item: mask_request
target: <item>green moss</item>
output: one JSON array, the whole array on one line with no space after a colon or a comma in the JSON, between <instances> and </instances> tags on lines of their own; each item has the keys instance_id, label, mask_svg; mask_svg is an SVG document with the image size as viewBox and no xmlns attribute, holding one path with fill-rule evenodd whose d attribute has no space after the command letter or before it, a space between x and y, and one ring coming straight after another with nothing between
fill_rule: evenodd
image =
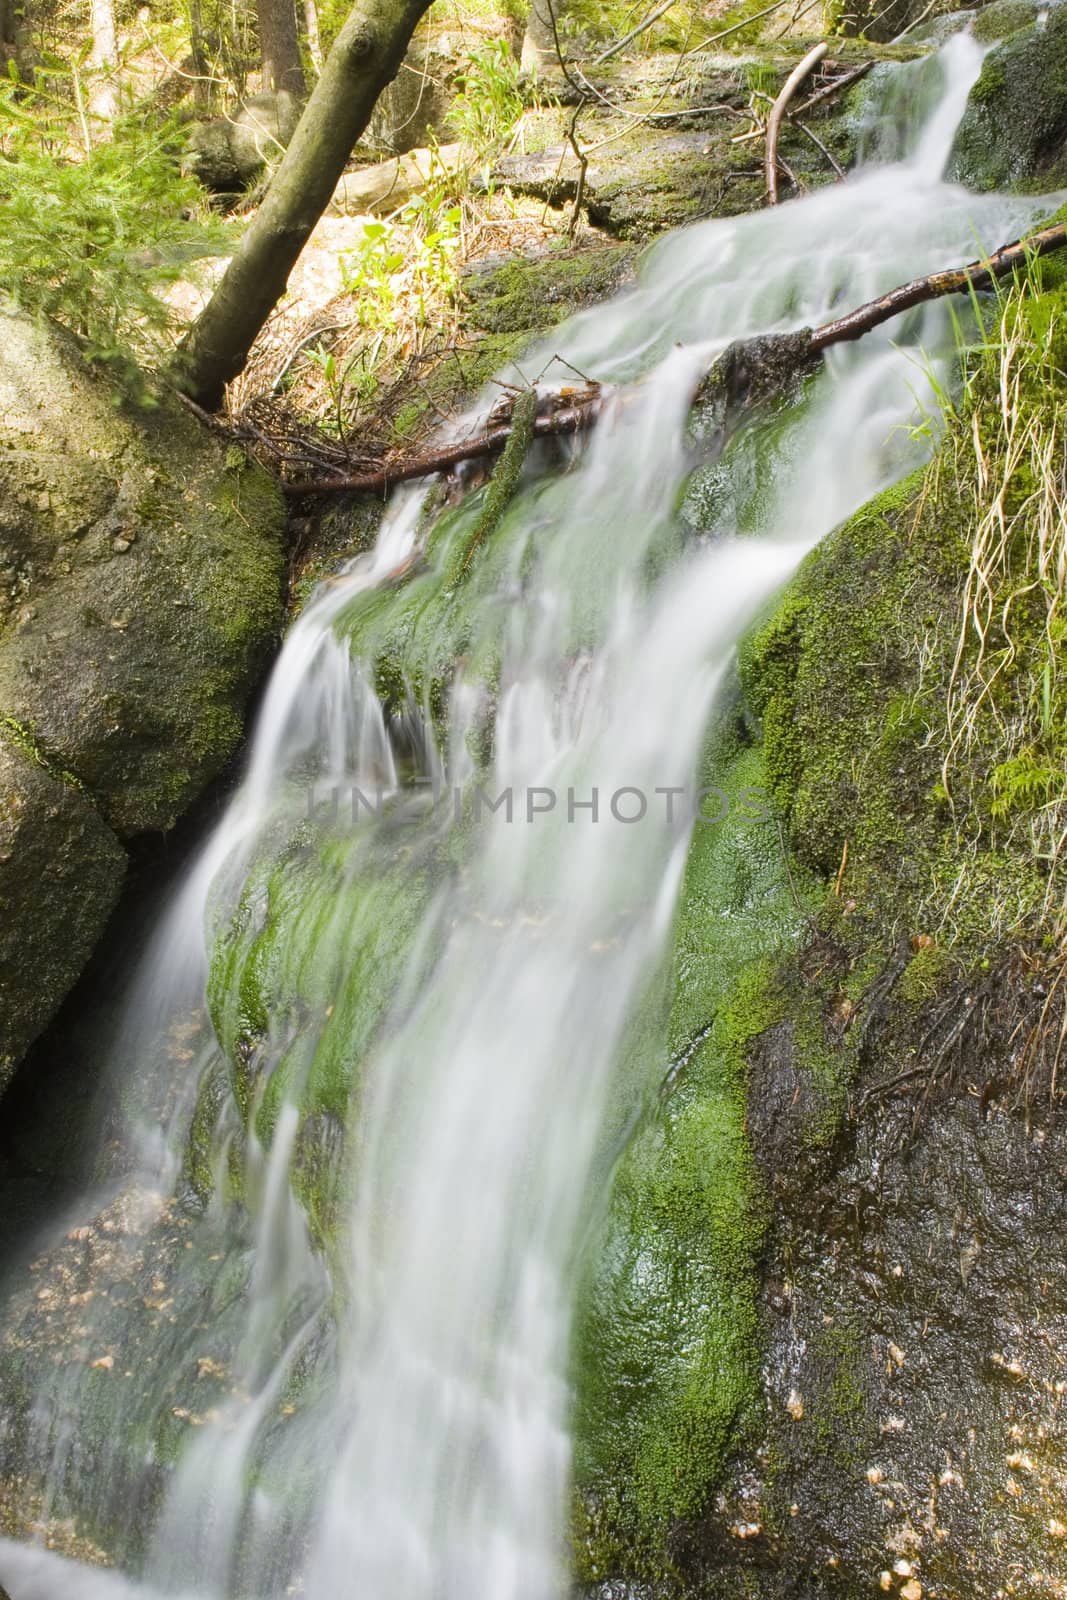
<instances>
[{"instance_id":1,"label":"green moss","mask_svg":"<svg viewBox=\"0 0 1067 1600\"><path fill-rule=\"evenodd\" d=\"M545 329L565 319L580 307L613 294L633 268L634 250L623 245L601 245L574 250L550 251L529 259L512 259L499 266L470 273L464 285L468 301L467 321L473 326L496 334Z\"/></svg>"},{"instance_id":2,"label":"green moss","mask_svg":"<svg viewBox=\"0 0 1067 1600\"><path fill-rule=\"evenodd\" d=\"M934 943L918 950L906 966L897 985L896 994L903 1002L917 1006L925 1004L945 989L950 981L958 972L958 964L951 952Z\"/></svg>"},{"instance_id":3,"label":"green moss","mask_svg":"<svg viewBox=\"0 0 1067 1600\"><path fill-rule=\"evenodd\" d=\"M986 5L976 13L972 27L973 36L981 43L988 44L997 43L1034 22L1038 8L1033 0L994 0L993 4Z\"/></svg>"},{"instance_id":4,"label":"green moss","mask_svg":"<svg viewBox=\"0 0 1067 1600\"><path fill-rule=\"evenodd\" d=\"M455 570L456 582L463 579L483 542L493 535L515 493L529 447L533 439L534 424L537 413L537 392L531 388L520 393L515 401L511 418L511 432L504 450L494 470L480 514L459 556Z\"/></svg>"},{"instance_id":5,"label":"green moss","mask_svg":"<svg viewBox=\"0 0 1067 1600\"><path fill-rule=\"evenodd\" d=\"M183 1172L186 1181L200 1205L206 1205L215 1188L214 1158L215 1148L214 1134L224 1105L227 1092L225 1063L216 1059L210 1065L198 1089L196 1105L186 1144Z\"/></svg>"},{"instance_id":6,"label":"green moss","mask_svg":"<svg viewBox=\"0 0 1067 1600\"><path fill-rule=\"evenodd\" d=\"M0 724L11 741L35 764L66 785L84 793L84 786L76 775L50 759L32 729L19 719L0 713Z\"/></svg>"},{"instance_id":7,"label":"green moss","mask_svg":"<svg viewBox=\"0 0 1067 1600\"><path fill-rule=\"evenodd\" d=\"M910 680L916 633L937 626L958 607L967 549L963 516L944 503L917 528L925 478L921 472L903 481L862 511L813 553L771 615L744 640L739 661L747 700L762 722L768 785L800 862L826 878L836 875L847 843L849 855L848 887L866 911L896 903L898 915L917 904L928 884L922 850L933 851L949 817L933 797L939 764L919 736L932 708L910 705L901 690Z\"/></svg>"},{"instance_id":8,"label":"green moss","mask_svg":"<svg viewBox=\"0 0 1067 1600\"><path fill-rule=\"evenodd\" d=\"M867 1371L869 1360L866 1330L832 1323L823 1328L815 1340L809 1369L813 1377L813 1386L804 1397L804 1416L799 1423L802 1436L810 1440L809 1449L821 1459L833 1461L847 1474L855 1474L868 1457L878 1433L868 1392Z\"/></svg>"},{"instance_id":9,"label":"green moss","mask_svg":"<svg viewBox=\"0 0 1067 1600\"><path fill-rule=\"evenodd\" d=\"M754 1416L759 1361L755 1265L765 1229L765 1205L745 1131L747 1054L750 1043L783 1015L776 960L794 941L802 920L782 859L775 827L762 811L762 762L729 714L723 715L709 742L703 777L732 798L730 818L720 825L698 824L690 851L675 931L667 1071L663 1056L651 1055L645 1067L654 1111L629 1146L616 1171L603 1236L590 1265L578 1335L576 1460L580 1499L576 1540L579 1575L585 1582L662 1573L668 1563L667 1538L673 1523L700 1510Z\"/></svg>"},{"instance_id":10,"label":"green moss","mask_svg":"<svg viewBox=\"0 0 1067 1600\"><path fill-rule=\"evenodd\" d=\"M1013 188L1047 194L1067 181L1067 19L1052 7L1039 27L1035 22L1010 32L1010 26L1022 13L995 8L1011 34L987 56L955 138L949 165L949 175L979 191Z\"/></svg>"}]
</instances>

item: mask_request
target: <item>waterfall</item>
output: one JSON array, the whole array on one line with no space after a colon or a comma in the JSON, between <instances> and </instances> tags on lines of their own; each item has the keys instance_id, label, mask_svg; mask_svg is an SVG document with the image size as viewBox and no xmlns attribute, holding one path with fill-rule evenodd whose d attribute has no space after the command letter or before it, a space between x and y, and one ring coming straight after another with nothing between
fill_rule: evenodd
<instances>
[{"instance_id":1,"label":"waterfall","mask_svg":"<svg viewBox=\"0 0 1067 1600\"><path fill-rule=\"evenodd\" d=\"M241 785L161 921L125 1004L111 1064L128 1109L113 1173L6 1284L5 1361L28 1400L0 1423L3 1477L24 1482L25 1540L0 1542L0 1575L16 1600L307 1595L320 1600L546 1600L565 1591L570 1392L568 1362L577 1266L619 1142L642 1105L634 1039L658 995L694 814L696 775L709 715L741 634L822 536L929 453L928 429L955 350L950 313L933 305L838 351L792 410L751 435L743 472L706 476L697 518L686 441L689 400L700 374L733 339L811 324L1019 234L1042 207L1038 200L966 194L940 178L982 51L962 34L922 69L937 80L903 148L882 146L852 178L777 209L677 230L647 253L636 287L574 318L521 360L522 374L565 386L579 374L626 388L626 398L558 469L534 455L494 540L478 554L468 595L446 572L478 504L440 508L432 486L395 495L375 548L319 589L291 631L269 684ZM456 644L463 663L444 689L433 676L434 654ZM99 1548L119 1561L117 1573L89 1565ZM401 682L382 681L389 649Z\"/></svg>"}]
</instances>

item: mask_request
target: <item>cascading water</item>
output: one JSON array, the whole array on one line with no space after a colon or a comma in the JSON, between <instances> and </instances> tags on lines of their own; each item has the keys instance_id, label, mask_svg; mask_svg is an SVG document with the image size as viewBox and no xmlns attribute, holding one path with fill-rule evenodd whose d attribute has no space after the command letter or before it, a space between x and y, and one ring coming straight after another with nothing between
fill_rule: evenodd
<instances>
[{"instance_id":1,"label":"cascading water","mask_svg":"<svg viewBox=\"0 0 1067 1600\"><path fill-rule=\"evenodd\" d=\"M875 139L871 165L847 182L780 209L678 231L654 247L637 288L567 324L522 369L638 385L560 474L531 461L501 525L456 576L479 501L435 515L432 490L396 496L375 550L321 589L291 632L268 689L244 782L161 925L126 1007L113 1067L134 1098L120 1171L9 1284L5 1357L25 1396L0 1429L0 1457L30 1543L0 1543L0 1575L17 1600L53 1595L348 1596L379 1600L543 1600L564 1590L571 1319L578 1259L620 1143L642 1108L642 1017L657 1015L672 919L694 817L689 802L714 696L741 632L819 538L924 455L909 427L953 349L949 315L935 306L837 353L794 411L739 441L738 465L689 486L685 432L691 392L716 353L736 338L808 324L1020 233L1041 202L964 194L939 176L981 52L961 35L937 59L899 70L890 99L896 125L898 79L923 74L933 92L905 151ZM64 1538L69 1554L112 1553L125 1579L47 1552ZM461 657L446 697L438 664Z\"/></svg>"}]
</instances>

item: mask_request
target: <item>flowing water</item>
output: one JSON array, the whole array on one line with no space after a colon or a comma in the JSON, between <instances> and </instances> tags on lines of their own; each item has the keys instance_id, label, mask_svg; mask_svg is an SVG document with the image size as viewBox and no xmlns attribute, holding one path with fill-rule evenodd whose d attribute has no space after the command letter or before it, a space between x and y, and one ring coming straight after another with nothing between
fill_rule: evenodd
<instances>
[{"instance_id":1,"label":"flowing water","mask_svg":"<svg viewBox=\"0 0 1067 1600\"><path fill-rule=\"evenodd\" d=\"M0 1576L17 1599L161 1594L409 1600L546 1600L565 1591L570 1397L568 1362L577 1268L651 1071L643 1018L659 1016L674 910L693 824L691 799L712 705L741 633L819 539L930 449L929 431L914 428L949 372L954 335L946 308L930 307L837 352L794 409L750 428L727 460L689 483L688 403L700 374L732 339L823 321L918 273L969 258L1022 232L1040 202L966 195L940 178L980 56L977 45L957 36L935 61L889 71L866 121L866 165L846 183L757 215L696 225L661 240L632 290L568 323L521 362L525 376L635 386L564 466L534 453L502 524L458 581L454 562L480 502L443 510L425 487L395 496L375 549L318 591L291 632L268 687L242 785L161 922L125 1005L110 1068L126 1105L122 1132L107 1131L112 1173L8 1283L4 1361L19 1394L0 1430L1 1471L25 1540L0 1544ZM449 688L433 666L451 652L462 659ZM89 1566L102 1546L125 1576Z\"/></svg>"}]
</instances>

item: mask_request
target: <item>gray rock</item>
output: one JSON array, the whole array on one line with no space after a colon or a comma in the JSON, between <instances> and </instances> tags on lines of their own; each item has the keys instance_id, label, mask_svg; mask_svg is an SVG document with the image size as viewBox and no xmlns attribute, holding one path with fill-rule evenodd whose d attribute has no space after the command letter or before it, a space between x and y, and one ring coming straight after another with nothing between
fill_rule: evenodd
<instances>
[{"instance_id":1,"label":"gray rock","mask_svg":"<svg viewBox=\"0 0 1067 1600\"><path fill-rule=\"evenodd\" d=\"M302 109L294 96L285 91L260 93L247 100L232 118L221 118L197 125L190 133L184 164L208 188L221 193L239 192L258 177L267 165L275 160L289 143Z\"/></svg>"},{"instance_id":2,"label":"gray rock","mask_svg":"<svg viewBox=\"0 0 1067 1600\"><path fill-rule=\"evenodd\" d=\"M0 863L0 901L10 938L0 990L0 1077L51 1014L87 958L117 893L125 857L118 841L170 827L233 755L242 733L244 708L280 624L285 510L277 485L234 447L228 450L173 399L163 396L155 410L133 414L119 406L111 383L88 369L72 339L43 322L0 311L0 725L16 736L0 772L0 832L9 861Z\"/></svg>"},{"instance_id":3,"label":"gray rock","mask_svg":"<svg viewBox=\"0 0 1067 1600\"><path fill-rule=\"evenodd\" d=\"M6 729L0 726L0 903L5 909L0 925L0 1084L2 1093L26 1047L50 1019L86 962L118 897L126 867L126 853L84 793L68 778L54 774Z\"/></svg>"},{"instance_id":4,"label":"gray rock","mask_svg":"<svg viewBox=\"0 0 1067 1600\"><path fill-rule=\"evenodd\" d=\"M987 56L955 138L948 168L949 177L979 192L1003 188L1049 192L1067 183L1067 9L1058 6L1050 9L1045 20L1015 31ZM1022 14L1013 2L1013 9L997 7L1005 28Z\"/></svg>"}]
</instances>

